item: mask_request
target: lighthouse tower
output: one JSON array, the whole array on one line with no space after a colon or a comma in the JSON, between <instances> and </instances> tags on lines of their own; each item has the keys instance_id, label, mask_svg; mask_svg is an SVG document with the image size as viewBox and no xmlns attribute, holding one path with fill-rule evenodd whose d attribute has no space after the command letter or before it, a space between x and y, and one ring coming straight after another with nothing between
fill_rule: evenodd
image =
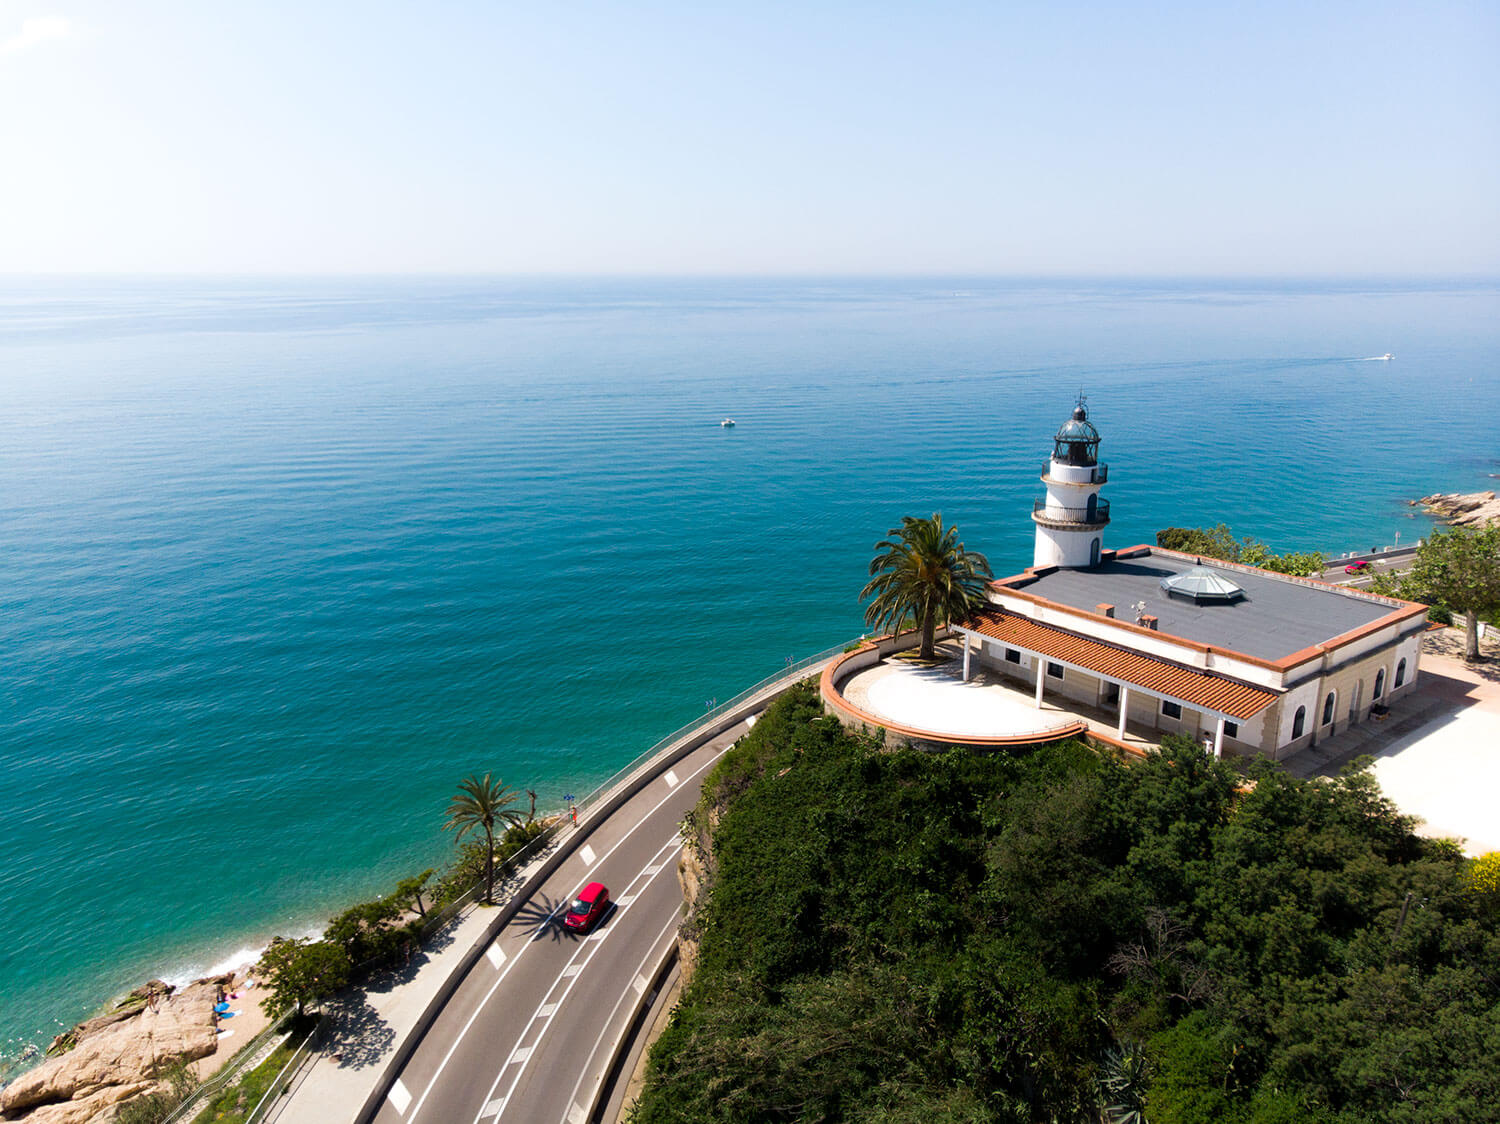
<instances>
[{"instance_id":1,"label":"lighthouse tower","mask_svg":"<svg viewBox=\"0 0 1500 1124\"><path fill-rule=\"evenodd\" d=\"M1097 496L1107 477L1107 465L1097 462L1099 434L1088 418L1084 395L1080 395L1071 417L1056 433L1053 452L1041 478L1046 490L1045 499L1035 501L1032 517L1036 525L1034 567L1056 566L1079 569L1099 564L1103 529L1110 521L1109 502Z\"/></svg>"}]
</instances>

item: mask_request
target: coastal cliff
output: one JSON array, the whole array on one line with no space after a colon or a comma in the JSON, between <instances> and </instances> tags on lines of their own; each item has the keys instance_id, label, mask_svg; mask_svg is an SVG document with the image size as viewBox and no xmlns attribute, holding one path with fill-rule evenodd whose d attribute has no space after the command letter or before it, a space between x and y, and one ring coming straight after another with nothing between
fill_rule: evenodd
<instances>
[{"instance_id":1,"label":"coastal cliff","mask_svg":"<svg viewBox=\"0 0 1500 1124\"><path fill-rule=\"evenodd\" d=\"M72 1047L24 1073L0 1091L0 1120L40 1124L76 1124L113 1120L121 1103L165 1087L167 1074L177 1066L215 1054L218 1042L214 1008L220 987L231 980L227 977L202 979L176 991L156 980L137 991L120 1009L84 1022L60 1037L56 1047L73 1041Z\"/></svg>"},{"instance_id":2,"label":"coastal cliff","mask_svg":"<svg viewBox=\"0 0 1500 1124\"><path fill-rule=\"evenodd\" d=\"M1413 506L1419 506L1451 525L1481 527L1500 523L1500 498L1494 490L1467 494L1434 494L1409 503Z\"/></svg>"}]
</instances>

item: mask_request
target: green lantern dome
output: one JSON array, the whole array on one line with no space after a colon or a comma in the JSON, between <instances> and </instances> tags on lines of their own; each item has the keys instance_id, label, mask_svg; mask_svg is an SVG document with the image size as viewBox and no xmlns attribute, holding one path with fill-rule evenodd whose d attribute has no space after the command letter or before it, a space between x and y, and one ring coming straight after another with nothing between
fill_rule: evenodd
<instances>
[{"instance_id":1,"label":"green lantern dome","mask_svg":"<svg viewBox=\"0 0 1500 1124\"><path fill-rule=\"evenodd\" d=\"M1081 402L1074 410L1070 419L1060 428L1055 437L1053 459L1059 463L1078 466L1091 466L1097 464L1097 449L1100 439L1098 432L1088 420L1087 411Z\"/></svg>"}]
</instances>

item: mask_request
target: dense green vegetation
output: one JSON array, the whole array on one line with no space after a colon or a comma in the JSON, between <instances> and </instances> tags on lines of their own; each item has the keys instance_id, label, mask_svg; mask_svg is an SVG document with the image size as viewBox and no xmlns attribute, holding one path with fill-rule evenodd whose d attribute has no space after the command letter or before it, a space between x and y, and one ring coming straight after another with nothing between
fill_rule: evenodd
<instances>
[{"instance_id":1,"label":"dense green vegetation","mask_svg":"<svg viewBox=\"0 0 1500 1124\"><path fill-rule=\"evenodd\" d=\"M264 1061L233 1084L219 1093L212 1102L194 1117L193 1124L242 1124L258 1106L316 1025L316 1017L307 1016L292 1022L288 1036Z\"/></svg>"},{"instance_id":2,"label":"dense green vegetation","mask_svg":"<svg viewBox=\"0 0 1500 1124\"><path fill-rule=\"evenodd\" d=\"M1238 540L1227 525L1222 523L1210 528L1166 528L1156 533L1156 545L1167 549L1249 565L1276 572L1304 576L1319 576L1325 568L1326 556L1319 552L1295 552L1284 555L1275 555L1266 544L1248 536Z\"/></svg>"},{"instance_id":3,"label":"dense green vegetation","mask_svg":"<svg viewBox=\"0 0 1500 1124\"><path fill-rule=\"evenodd\" d=\"M825 717L809 683L780 700L712 773L685 830L707 865L708 892L688 927L702 938L698 966L674 1019L656 1045L637 1121L1101 1121L1492 1121L1500 1090L1500 926L1481 871L1446 843L1418 839L1364 773L1328 782L1300 782L1262 765L1243 776L1181 740L1141 764L1127 765L1073 742L1018 754L884 752Z\"/></svg>"},{"instance_id":4,"label":"dense green vegetation","mask_svg":"<svg viewBox=\"0 0 1500 1124\"><path fill-rule=\"evenodd\" d=\"M1377 574L1372 587L1378 592L1430 604L1444 616L1460 612L1465 618L1465 658L1472 663L1480 658L1477 625L1481 617L1490 620L1500 617L1500 524L1482 528L1462 527L1433 532L1417 549L1410 570L1403 574Z\"/></svg>"}]
</instances>

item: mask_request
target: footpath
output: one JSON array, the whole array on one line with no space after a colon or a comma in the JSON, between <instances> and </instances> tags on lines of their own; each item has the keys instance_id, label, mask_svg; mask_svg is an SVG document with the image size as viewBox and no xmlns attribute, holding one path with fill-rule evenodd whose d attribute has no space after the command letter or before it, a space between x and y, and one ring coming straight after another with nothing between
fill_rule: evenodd
<instances>
[{"instance_id":1,"label":"footpath","mask_svg":"<svg viewBox=\"0 0 1500 1124\"><path fill-rule=\"evenodd\" d=\"M262 1119L269 1124L329 1124L333 1121L352 1120L377 1083L397 1046L413 1028L452 973L458 970L467 952L479 941L510 893L523 892L533 873L545 862L550 850L534 858L505 885L496 887L497 906L473 905L439 933L403 968L386 973L330 1005L326 1016L332 1021L319 1036L324 1045L295 1076L288 1090ZM570 826L557 836L554 846L562 845L576 828Z\"/></svg>"},{"instance_id":2,"label":"footpath","mask_svg":"<svg viewBox=\"0 0 1500 1124\"><path fill-rule=\"evenodd\" d=\"M665 760L675 760L684 746L705 744L764 708L775 697L806 676L817 675L842 646L803 660L720 706L696 726L673 736L671 742L635 767L586 811L581 807L578 825L566 825L547 850L536 856L503 885L496 885L496 906L471 906L432 939L406 966L388 971L330 1004L326 1014L331 1021L320 1030L316 1052L294 1073L286 1092L258 1119L263 1124L331 1124L354 1120L383 1079L389 1063L422 1021L424 1014L486 934L500 909L534 889L536 877L559 850L568 850L578 834L592 831L610 815L611 794L622 791L643 773L666 768Z\"/></svg>"}]
</instances>

